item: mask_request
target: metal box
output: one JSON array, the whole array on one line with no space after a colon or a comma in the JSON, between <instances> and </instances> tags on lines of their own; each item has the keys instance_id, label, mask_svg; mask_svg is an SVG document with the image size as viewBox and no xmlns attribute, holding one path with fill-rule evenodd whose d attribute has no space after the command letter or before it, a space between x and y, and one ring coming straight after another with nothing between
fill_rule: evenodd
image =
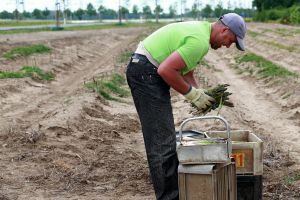
<instances>
[{"instance_id":1,"label":"metal box","mask_svg":"<svg viewBox=\"0 0 300 200\"><path fill-rule=\"evenodd\" d=\"M231 132L232 148L232 155L235 159L236 165L236 170L237 174L242 175L263 175L263 141L259 138L253 133L247 130L236 130ZM220 138L226 137L227 133L224 131L211 131L206 133L209 137Z\"/></svg>"},{"instance_id":2,"label":"metal box","mask_svg":"<svg viewBox=\"0 0 300 200\"><path fill-rule=\"evenodd\" d=\"M180 164L178 168L179 190L179 199L182 200L236 200L237 198L235 162L228 162L220 164L194 165L184 165Z\"/></svg>"},{"instance_id":3,"label":"metal box","mask_svg":"<svg viewBox=\"0 0 300 200\"><path fill-rule=\"evenodd\" d=\"M179 143L177 146L177 152L179 163L184 164L194 164L217 163L222 163L230 161L231 151L231 141L230 130L229 126L227 122L224 118L217 116L206 116L202 117L198 117L190 118L186 120L181 124L179 132ZM206 138L194 139L189 137L185 140L182 135L182 130L185 124L190 121L195 120L204 120L207 119L216 119L221 120L224 124L226 128L226 136L222 138L212 138L214 137Z\"/></svg>"}]
</instances>

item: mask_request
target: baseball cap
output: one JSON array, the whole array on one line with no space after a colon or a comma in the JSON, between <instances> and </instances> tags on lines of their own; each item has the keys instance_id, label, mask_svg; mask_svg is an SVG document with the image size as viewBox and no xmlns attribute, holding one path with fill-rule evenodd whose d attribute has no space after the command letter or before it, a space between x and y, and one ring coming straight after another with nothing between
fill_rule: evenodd
<instances>
[{"instance_id":1,"label":"baseball cap","mask_svg":"<svg viewBox=\"0 0 300 200\"><path fill-rule=\"evenodd\" d=\"M242 17L239 15L235 13L227 13L229 14L225 14L218 19L226 26L235 34L237 39L236 46L239 50L244 51L245 51L244 40L243 40L245 36L246 30L246 25Z\"/></svg>"}]
</instances>

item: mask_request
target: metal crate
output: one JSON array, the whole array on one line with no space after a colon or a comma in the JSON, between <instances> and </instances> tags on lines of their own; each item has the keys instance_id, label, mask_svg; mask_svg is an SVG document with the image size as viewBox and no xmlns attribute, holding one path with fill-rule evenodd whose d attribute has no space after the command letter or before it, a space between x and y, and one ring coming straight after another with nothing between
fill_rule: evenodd
<instances>
[{"instance_id":1,"label":"metal crate","mask_svg":"<svg viewBox=\"0 0 300 200\"><path fill-rule=\"evenodd\" d=\"M181 124L179 132L179 143L177 146L177 152L179 163L184 164L195 164L216 163L222 163L230 161L231 151L231 142L230 129L229 125L225 119L221 117L217 116L205 116L203 117L196 117L187 119ZM185 140L183 137L183 128L186 123L190 121L197 120L206 120L208 119L220 120L224 123L226 130L226 136L222 138L212 138L214 137L206 138L194 139L189 137Z\"/></svg>"},{"instance_id":2,"label":"metal crate","mask_svg":"<svg viewBox=\"0 0 300 200\"><path fill-rule=\"evenodd\" d=\"M184 165L180 164L178 168L179 190L179 199L182 200L236 200L237 198L236 180L235 163L230 161L230 162L220 164L194 165Z\"/></svg>"}]
</instances>

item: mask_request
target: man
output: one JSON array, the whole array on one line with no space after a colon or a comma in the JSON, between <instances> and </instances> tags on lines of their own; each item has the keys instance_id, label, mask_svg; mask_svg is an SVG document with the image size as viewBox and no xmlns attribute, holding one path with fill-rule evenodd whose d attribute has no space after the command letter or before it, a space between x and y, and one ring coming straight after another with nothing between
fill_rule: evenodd
<instances>
[{"instance_id":1,"label":"man","mask_svg":"<svg viewBox=\"0 0 300 200\"><path fill-rule=\"evenodd\" d=\"M170 87L182 94L202 112L215 100L213 98L205 94L204 90L199 88L193 74L195 68L202 59L208 53L209 45L215 50L223 46L229 48L232 43L236 43L238 49L244 51L244 45L243 40L245 36L246 28L244 20L238 15L234 13L224 14L216 23L200 22L183 22L170 24L163 27L154 32L138 45L137 49L133 55L127 68L126 74L136 108L140 119L151 177L157 200L173 200L178 199L178 178L177 173L178 161L176 153L176 136L169 91Z\"/></svg>"}]
</instances>

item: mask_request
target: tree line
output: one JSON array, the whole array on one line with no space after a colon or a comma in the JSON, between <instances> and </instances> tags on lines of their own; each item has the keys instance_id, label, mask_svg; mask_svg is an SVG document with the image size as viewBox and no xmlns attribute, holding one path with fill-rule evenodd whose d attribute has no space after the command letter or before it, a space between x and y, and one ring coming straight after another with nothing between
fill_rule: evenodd
<instances>
[{"instance_id":1,"label":"tree line","mask_svg":"<svg viewBox=\"0 0 300 200\"><path fill-rule=\"evenodd\" d=\"M80 8L74 11L67 9L60 11L60 17L64 16L69 19L76 20L116 19L120 17L124 19L137 19L141 18L148 19L159 17L160 18L182 18L186 17L195 19L198 18L203 17L207 18L212 17L218 17L226 13L231 12L235 12L245 17L250 17L254 16L255 12L253 9L246 9L242 8L228 9L223 8L220 4L213 8L208 3L204 8L200 9L197 4L193 4L191 8L186 8L183 13L178 13L177 5L171 5L166 12L158 5L152 10L150 6L146 5L141 8L134 4L131 10L121 5L120 10L116 10L107 8L101 4L97 9L93 4L89 3L85 9ZM55 11L52 11L47 8L41 10L36 8L31 12L25 12L20 13L17 9L12 12L4 11L0 12L0 19L54 19L55 17Z\"/></svg>"},{"instance_id":2,"label":"tree line","mask_svg":"<svg viewBox=\"0 0 300 200\"><path fill-rule=\"evenodd\" d=\"M257 12L254 18L255 20L260 21L278 21L285 24L299 24L300 22L300 0L254 0L253 2L253 6L255 6L257 10Z\"/></svg>"}]
</instances>

